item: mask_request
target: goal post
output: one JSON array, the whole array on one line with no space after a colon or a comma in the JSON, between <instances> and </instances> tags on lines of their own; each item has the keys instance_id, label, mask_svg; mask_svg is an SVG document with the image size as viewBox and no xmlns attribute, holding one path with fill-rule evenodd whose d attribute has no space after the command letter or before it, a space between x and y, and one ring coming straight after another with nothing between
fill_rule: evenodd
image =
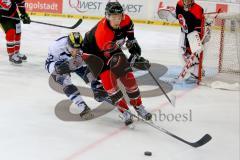
<instances>
[{"instance_id":1,"label":"goal post","mask_svg":"<svg viewBox=\"0 0 240 160\"><path fill-rule=\"evenodd\" d=\"M240 89L239 85L240 81L240 14L234 14L220 13L217 17L213 14L209 14L205 15L203 22L201 34L203 36L209 28L211 33L211 37L208 42L204 44L204 51L200 54L199 75L199 84L201 84L216 88L229 89L234 90L238 90ZM212 22L212 26L206 26L207 22ZM205 76L201 76L203 72L205 72ZM223 88L225 84L226 88Z\"/></svg>"}]
</instances>

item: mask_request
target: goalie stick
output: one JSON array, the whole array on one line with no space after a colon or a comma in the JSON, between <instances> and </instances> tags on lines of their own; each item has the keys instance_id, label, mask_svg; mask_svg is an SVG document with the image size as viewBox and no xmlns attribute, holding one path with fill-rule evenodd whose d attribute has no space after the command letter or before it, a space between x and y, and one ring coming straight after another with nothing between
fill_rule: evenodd
<instances>
[{"instance_id":1,"label":"goalie stick","mask_svg":"<svg viewBox=\"0 0 240 160\"><path fill-rule=\"evenodd\" d=\"M51 26L63 28L70 29L74 29L79 26L82 22L82 19L80 19L72 26L66 26L54 24L43 22L31 20L31 22L39 24ZM2 15L1 17L9 19L18 20L22 20L20 18L12 17L10 17Z\"/></svg>"}]
</instances>

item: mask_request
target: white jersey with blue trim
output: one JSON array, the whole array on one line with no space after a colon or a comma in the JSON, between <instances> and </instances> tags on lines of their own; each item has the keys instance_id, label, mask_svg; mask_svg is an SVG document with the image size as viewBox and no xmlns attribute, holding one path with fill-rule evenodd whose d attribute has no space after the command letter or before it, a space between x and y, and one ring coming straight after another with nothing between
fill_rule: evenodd
<instances>
[{"instance_id":1,"label":"white jersey with blue trim","mask_svg":"<svg viewBox=\"0 0 240 160\"><path fill-rule=\"evenodd\" d=\"M70 61L74 59L71 55L67 48L68 42L68 37L66 36L64 37L62 37L53 42L49 47L48 51L48 55L47 59L45 63L45 67L48 72L52 74L55 70L54 66L57 61ZM82 65L82 60L78 55L78 59L77 59L79 63L74 63L74 65L77 64L77 66L70 66L70 68L77 69L81 67Z\"/></svg>"}]
</instances>

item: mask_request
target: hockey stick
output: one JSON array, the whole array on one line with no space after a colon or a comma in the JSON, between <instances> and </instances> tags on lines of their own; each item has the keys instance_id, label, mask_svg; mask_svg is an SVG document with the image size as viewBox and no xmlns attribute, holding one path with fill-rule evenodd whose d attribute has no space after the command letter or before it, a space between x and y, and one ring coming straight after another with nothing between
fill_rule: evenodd
<instances>
[{"instance_id":1,"label":"hockey stick","mask_svg":"<svg viewBox=\"0 0 240 160\"><path fill-rule=\"evenodd\" d=\"M173 104L171 105L175 107L176 98L174 95L172 99L171 100L167 94L158 81L154 76L150 69L148 69L148 71L150 75L153 79L155 82L159 87L169 102L171 104Z\"/></svg>"},{"instance_id":2,"label":"hockey stick","mask_svg":"<svg viewBox=\"0 0 240 160\"><path fill-rule=\"evenodd\" d=\"M110 104L119 108L124 111L126 111L132 116L138 119L139 119L148 125L158 130L159 131L164 133L184 143L196 148L204 145L209 142L212 138L209 134L205 134L202 138L195 142L190 142L186 140L182 139L184 138L179 137L176 135L159 126L151 121L148 121L139 116L136 115L132 113L128 110L120 106L117 106L112 103L112 101L106 98L104 98L104 101Z\"/></svg>"},{"instance_id":3,"label":"hockey stick","mask_svg":"<svg viewBox=\"0 0 240 160\"><path fill-rule=\"evenodd\" d=\"M167 99L171 105L175 107L176 97L174 96L171 100L161 85L155 77L151 71L150 68L147 67L146 64L144 64L145 68L149 68L146 70L148 71L150 75L158 86L163 93L164 95ZM137 56L133 56L131 63L131 67L132 67L138 57Z\"/></svg>"},{"instance_id":4,"label":"hockey stick","mask_svg":"<svg viewBox=\"0 0 240 160\"><path fill-rule=\"evenodd\" d=\"M138 119L139 119L150 126L174 138L184 143L196 148L204 145L209 142L212 138L209 134L205 134L202 138L195 142L190 142L170 132L162 127L161 127L154 123L150 121L148 121L139 116L136 115L132 113L128 110L122 107L118 106L116 107L118 107L125 111L126 111L132 116Z\"/></svg>"},{"instance_id":5,"label":"hockey stick","mask_svg":"<svg viewBox=\"0 0 240 160\"><path fill-rule=\"evenodd\" d=\"M79 26L82 22L82 19L79 19L74 25L69 27L70 26L66 26L54 24L48 23L37 21L31 20L31 22L39 24L51 26L63 28L70 29L74 29ZM12 17L10 17L2 15L1 17L9 19L18 20L22 20L20 18Z\"/></svg>"}]
</instances>

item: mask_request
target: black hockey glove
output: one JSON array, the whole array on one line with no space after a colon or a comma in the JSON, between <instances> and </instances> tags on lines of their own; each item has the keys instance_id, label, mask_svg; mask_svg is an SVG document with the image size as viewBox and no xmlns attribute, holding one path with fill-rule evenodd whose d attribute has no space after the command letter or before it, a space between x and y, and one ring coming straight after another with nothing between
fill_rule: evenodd
<instances>
[{"instance_id":1,"label":"black hockey glove","mask_svg":"<svg viewBox=\"0 0 240 160\"><path fill-rule=\"evenodd\" d=\"M31 22L31 20L28 14L26 13L24 14L23 14L20 16L22 21L23 21L24 24L30 24Z\"/></svg>"},{"instance_id":2,"label":"black hockey glove","mask_svg":"<svg viewBox=\"0 0 240 160\"><path fill-rule=\"evenodd\" d=\"M141 56L141 49L137 41L138 40L127 40L126 45L127 49L128 48L131 55Z\"/></svg>"},{"instance_id":3,"label":"black hockey glove","mask_svg":"<svg viewBox=\"0 0 240 160\"><path fill-rule=\"evenodd\" d=\"M145 58L140 56L141 57L138 57L136 58L134 63L133 66L135 68L139 70L148 70L151 66L150 62L146 59Z\"/></svg>"},{"instance_id":4,"label":"black hockey glove","mask_svg":"<svg viewBox=\"0 0 240 160\"><path fill-rule=\"evenodd\" d=\"M69 66L69 62L67 61L58 61L55 63L55 67L54 65L56 73L61 75L64 74L72 72L71 71Z\"/></svg>"}]
</instances>

